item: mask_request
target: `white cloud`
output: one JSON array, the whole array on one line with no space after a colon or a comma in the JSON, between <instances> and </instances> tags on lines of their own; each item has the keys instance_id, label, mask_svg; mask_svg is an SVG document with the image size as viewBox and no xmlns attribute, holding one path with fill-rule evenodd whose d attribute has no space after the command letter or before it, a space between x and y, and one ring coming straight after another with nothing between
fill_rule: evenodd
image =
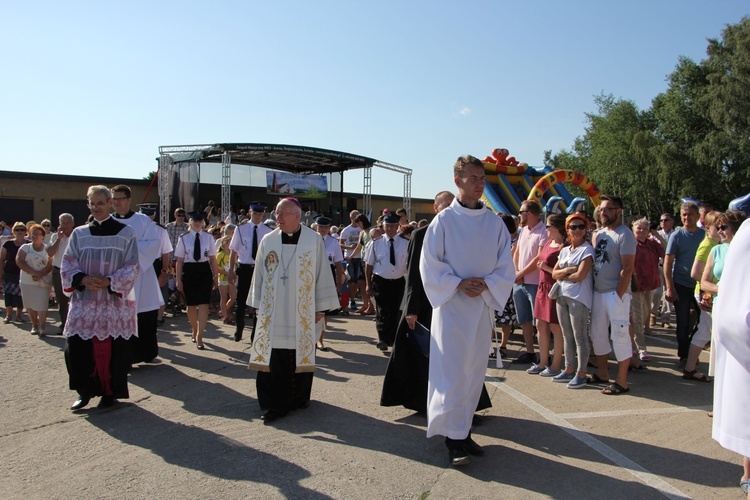
<instances>
[{"instance_id":1,"label":"white cloud","mask_svg":"<svg viewBox=\"0 0 750 500\"><path fill-rule=\"evenodd\" d=\"M458 113L463 116L466 116L470 114L471 113L471 109L469 107L465 106L461 107Z\"/></svg>"}]
</instances>

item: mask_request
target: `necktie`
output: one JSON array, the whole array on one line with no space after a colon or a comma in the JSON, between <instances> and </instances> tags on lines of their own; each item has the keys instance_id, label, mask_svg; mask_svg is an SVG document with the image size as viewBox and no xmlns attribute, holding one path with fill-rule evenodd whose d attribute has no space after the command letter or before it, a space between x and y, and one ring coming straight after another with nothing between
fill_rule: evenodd
<instances>
[{"instance_id":1,"label":"necktie","mask_svg":"<svg viewBox=\"0 0 750 500\"><path fill-rule=\"evenodd\" d=\"M395 266L396 264L395 254L394 247L394 241L395 240L391 239L389 240L390 246L390 261L391 265Z\"/></svg>"},{"instance_id":2,"label":"necktie","mask_svg":"<svg viewBox=\"0 0 750 500\"><path fill-rule=\"evenodd\" d=\"M196 233L195 243L194 244L193 257L195 262L199 262L201 254L200 237L200 233Z\"/></svg>"},{"instance_id":3,"label":"necktie","mask_svg":"<svg viewBox=\"0 0 750 500\"><path fill-rule=\"evenodd\" d=\"M254 261L255 259L257 254L258 246L258 227L256 224L254 227L253 237L252 248L252 257Z\"/></svg>"}]
</instances>

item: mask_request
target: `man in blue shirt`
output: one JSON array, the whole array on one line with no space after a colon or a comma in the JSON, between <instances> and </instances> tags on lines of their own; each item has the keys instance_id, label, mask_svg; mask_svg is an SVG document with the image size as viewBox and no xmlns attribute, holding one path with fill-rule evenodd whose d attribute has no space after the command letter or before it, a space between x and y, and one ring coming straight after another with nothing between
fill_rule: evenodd
<instances>
[{"instance_id":1,"label":"man in blue shirt","mask_svg":"<svg viewBox=\"0 0 750 500\"><path fill-rule=\"evenodd\" d=\"M700 315L700 309L694 297L695 280L690 277L692 266L698 246L705 236L705 230L698 227L699 213L698 206L692 202L686 202L682 204L680 214L683 226L671 235L668 243L664 260L664 271L666 300L674 303L676 318L676 334L678 345L678 355L680 359L680 365L683 366L687 358L692 334L690 327L691 308L695 310L696 314Z\"/></svg>"}]
</instances>

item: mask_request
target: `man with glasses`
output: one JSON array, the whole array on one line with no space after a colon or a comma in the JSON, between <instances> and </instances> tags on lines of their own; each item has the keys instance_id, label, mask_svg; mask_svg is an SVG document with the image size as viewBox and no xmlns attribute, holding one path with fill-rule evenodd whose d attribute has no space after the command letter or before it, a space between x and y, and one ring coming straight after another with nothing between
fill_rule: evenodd
<instances>
[{"instance_id":1,"label":"man with glasses","mask_svg":"<svg viewBox=\"0 0 750 500\"><path fill-rule=\"evenodd\" d=\"M618 197L605 195L601 196L600 217L603 227L594 237L595 258L593 267L594 275L594 291L591 315L591 339L597 362L597 374L594 382L609 382L608 355L613 349L618 365L615 382L605 387L602 393L608 395L626 394L629 390L627 375L632 355L632 348L630 334L630 324L631 280L635 264L637 241L632 231L622 223L622 200Z\"/></svg>"},{"instance_id":2,"label":"man with glasses","mask_svg":"<svg viewBox=\"0 0 750 500\"><path fill-rule=\"evenodd\" d=\"M451 466L461 466L470 463L469 454L482 455L484 450L470 437L473 416L480 400L495 321L494 310L504 310L515 275L511 259L510 236L504 222L480 202L485 186L485 170L481 161L469 155L458 158L453 169L458 195L449 206L437 214L426 230L419 264L425 293L432 306L427 413L428 422L427 437L438 435L444 436Z\"/></svg>"},{"instance_id":3,"label":"man with glasses","mask_svg":"<svg viewBox=\"0 0 750 500\"><path fill-rule=\"evenodd\" d=\"M53 284L57 300L61 324L58 334L62 334L66 323L69 306L69 298L64 294L62 284L60 273L62 258L68 245L70 235L75 227L74 216L68 213L64 213L58 216L59 223L58 230L51 236L51 244L48 249L48 254L53 258L53 268L52 272Z\"/></svg>"},{"instance_id":4,"label":"man with glasses","mask_svg":"<svg viewBox=\"0 0 750 500\"><path fill-rule=\"evenodd\" d=\"M186 219L187 213L184 208L177 208L174 212L175 220L167 224L165 228L169 237L169 239L173 249L176 248L177 243L182 235L187 233L189 230L189 226ZM170 264L174 267L174 258L173 253L170 256Z\"/></svg>"},{"instance_id":5,"label":"man with glasses","mask_svg":"<svg viewBox=\"0 0 750 500\"><path fill-rule=\"evenodd\" d=\"M674 303L676 319L676 334L678 346L679 367L684 367L688 355L692 335L691 328L691 310L700 318L700 309L695 299L694 292L696 282L691 276L691 271L697 250L705 235L705 230L698 227L699 213L699 207L693 202L684 202L681 207L680 214L683 225L669 239L664 260L665 292L666 300Z\"/></svg>"},{"instance_id":6,"label":"man with glasses","mask_svg":"<svg viewBox=\"0 0 750 500\"><path fill-rule=\"evenodd\" d=\"M248 296L256 263L255 259L261 240L273 230L262 223L266 212L266 206L258 201L250 202L251 217L250 221L238 226L233 235L229 247L231 251L228 279L229 284L237 284L237 296L235 312L235 321L236 328L234 336L235 341L238 342L242 339L244 330ZM255 340L251 337L251 343Z\"/></svg>"},{"instance_id":7,"label":"man with glasses","mask_svg":"<svg viewBox=\"0 0 750 500\"><path fill-rule=\"evenodd\" d=\"M537 265L539 251L544 245L548 239L545 225L541 219L541 207L539 203L533 200L524 200L519 211L521 230L513 258L516 270L515 283L513 287L513 298L516 310L517 320L522 329L526 352L512 362L518 364L536 363L534 344L533 308L539 283L539 271Z\"/></svg>"},{"instance_id":8,"label":"man with glasses","mask_svg":"<svg viewBox=\"0 0 750 500\"><path fill-rule=\"evenodd\" d=\"M86 193L93 222L73 230L61 266L62 287L71 298L70 309L64 331L66 342L64 353L70 389L78 391L78 398L70 408L75 411L84 408L93 396L101 396L99 408L110 407L117 402L116 398L128 398L127 374L131 363L130 340L137 335L136 299L134 287L139 270L137 241L132 228L114 219L110 214L112 194L106 186L91 186Z\"/></svg>"},{"instance_id":9,"label":"man with glasses","mask_svg":"<svg viewBox=\"0 0 750 500\"><path fill-rule=\"evenodd\" d=\"M112 193L112 202L115 211L113 215L118 221L129 226L134 230L138 244L139 263L140 267L135 287L138 316L138 335L133 342L133 363L150 362L158 356L157 329L158 310L164 303L158 280L153 265L155 260L162 258L162 240L150 218L142 213L136 213L130 209L131 205L131 189L125 185L117 185L111 189Z\"/></svg>"}]
</instances>

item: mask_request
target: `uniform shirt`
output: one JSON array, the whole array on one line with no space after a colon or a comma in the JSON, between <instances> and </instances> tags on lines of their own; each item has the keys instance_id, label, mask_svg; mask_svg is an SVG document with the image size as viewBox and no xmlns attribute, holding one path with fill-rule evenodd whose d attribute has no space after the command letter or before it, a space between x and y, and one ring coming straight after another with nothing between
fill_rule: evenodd
<instances>
[{"instance_id":1,"label":"uniform shirt","mask_svg":"<svg viewBox=\"0 0 750 500\"><path fill-rule=\"evenodd\" d=\"M255 264L252 254L253 244L253 236L256 225L251 221L237 227L233 235L229 247L233 251L238 255L237 261L241 264ZM262 223L257 225L258 241L258 246L264 236L272 232L272 229Z\"/></svg>"},{"instance_id":2,"label":"uniform shirt","mask_svg":"<svg viewBox=\"0 0 750 500\"><path fill-rule=\"evenodd\" d=\"M323 238L329 264L333 265L334 264L339 263L343 261L343 253L340 245L338 240L330 234Z\"/></svg>"},{"instance_id":3,"label":"uniform shirt","mask_svg":"<svg viewBox=\"0 0 750 500\"><path fill-rule=\"evenodd\" d=\"M183 258L185 263L196 263L193 257L193 253L196 235L199 235L200 239L201 253L199 262L208 262L210 256L215 256L216 252L214 240L213 236L204 231L197 233L191 231L181 237L174 254L176 258Z\"/></svg>"},{"instance_id":4,"label":"uniform shirt","mask_svg":"<svg viewBox=\"0 0 750 500\"><path fill-rule=\"evenodd\" d=\"M371 242L371 248L366 254L366 264L373 266L373 273L385 279L397 279L405 276L408 257L408 240L397 235L393 238L393 242L396 264L394 267L390 262L390 238L386 235L383 236Z\"/></svg>"}]
</instances>

